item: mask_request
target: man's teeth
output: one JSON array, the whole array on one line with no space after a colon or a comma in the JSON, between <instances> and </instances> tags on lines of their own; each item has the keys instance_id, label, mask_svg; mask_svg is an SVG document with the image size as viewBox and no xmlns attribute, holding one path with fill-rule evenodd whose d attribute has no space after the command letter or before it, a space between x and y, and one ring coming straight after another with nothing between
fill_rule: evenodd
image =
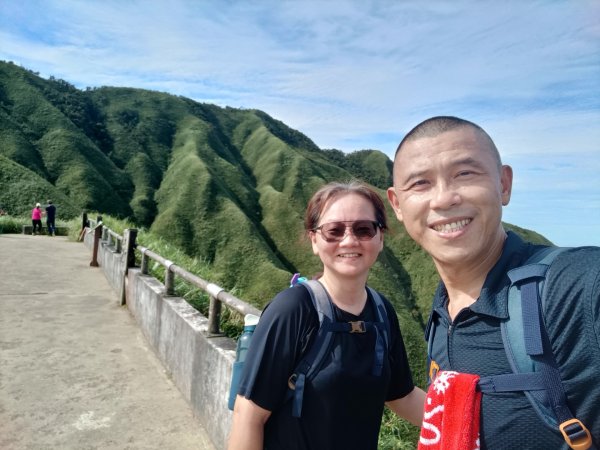
<instances>
[{"instance_id":1,"label":"man's teeth","mask_svg":"<svg viewBox=\"0 0 600 450\"><path fill-rule=\"evenodd\" d=\"M347 254L341 254L338 256L343 257L356 257L361 256L357 253L349 253Z\"/></svg>"},{"instance_id":2,"label":"man's teeth","mask_svg":"<svg viewBox=\"0 0 600 450\"><path fill-rule=\"evenodd\" d=\"M465 227L470 221L470 219L465 219L459 221L445 224L441 225L437 225L433 227L436 231L444 233L456 232Z\"/></svg>"}]
</instances>

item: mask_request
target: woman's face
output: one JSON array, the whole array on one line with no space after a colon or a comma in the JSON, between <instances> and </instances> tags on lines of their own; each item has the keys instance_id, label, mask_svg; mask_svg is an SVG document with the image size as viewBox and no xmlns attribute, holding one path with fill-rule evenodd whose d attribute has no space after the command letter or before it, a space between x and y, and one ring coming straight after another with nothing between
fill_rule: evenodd
<instances>
[{"instance_id":1,"label":"woman's face","mask_svg":"<svg viewBox=\"0 0 600 450\"><path fill-rule=\"evenodd\" d=\"M322 212L317 226L334 222L346 222L345 236L339 241L327 241L321 231L313 231L309 233L314 254L320 257L324 267L324 276L333 277L340 279L361 277L366 282L369 270L376 260L383 247L383 234L377 226L373 239L361 240L357 238L352 230L352 222L359 221L375 221L375 210L371 202L359 194L350 193L334 198L328 202Z\"/></svg>"}]
</instances>

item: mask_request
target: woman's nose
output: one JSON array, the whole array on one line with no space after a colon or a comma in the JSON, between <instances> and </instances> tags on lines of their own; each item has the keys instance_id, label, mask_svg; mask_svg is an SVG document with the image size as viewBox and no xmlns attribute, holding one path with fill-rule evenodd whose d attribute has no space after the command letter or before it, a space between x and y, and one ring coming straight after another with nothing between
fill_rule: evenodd
<instances>
[{"instance_id":1,"label":"woman's nose","mask_svg":"<svg viewBox=\"0 0 600 450\"><path fill-rule=\"evenodd\" d=\"M358 240L354 234L354 233L351 227L347 227L345 231L345 233L341 241L339 241L339 244L342 245L355 244Z\"/></svg>"}]
</instances>

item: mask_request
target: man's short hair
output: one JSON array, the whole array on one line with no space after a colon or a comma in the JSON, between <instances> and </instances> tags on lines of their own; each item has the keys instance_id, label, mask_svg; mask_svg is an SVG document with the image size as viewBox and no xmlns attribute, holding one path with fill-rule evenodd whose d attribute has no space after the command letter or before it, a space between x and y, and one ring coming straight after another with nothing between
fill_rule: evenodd
<instances>
[{"instance_id":1,"label":"man's short hair","mask_svg":"<svg viewBox=\"0 0 600 450\"><path fill-rule=\"evenodd\" d=\"M493 141L486 131L478 125L467 120L452 116L437 116L428 119L415 126L412 130L407 133L400 143L395 153L395 158L405 143L411 142L423 138L433 138L445 132L461 128L471 128L475 130L487 140L494 157L497 162L498 168L501 169L502 165L500 155Z\"/></svg>"}]
</instances>

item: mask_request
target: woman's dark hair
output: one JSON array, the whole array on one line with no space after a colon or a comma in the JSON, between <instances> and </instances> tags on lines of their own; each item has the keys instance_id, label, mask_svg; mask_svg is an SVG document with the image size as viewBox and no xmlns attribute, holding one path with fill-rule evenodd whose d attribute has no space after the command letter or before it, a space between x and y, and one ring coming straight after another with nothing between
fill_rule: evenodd
<instances>
[{"instance_id":1,"label":"woman's dark hair","mask_svg":"<svg viewBox=\"0 0 600 450\"><path fill-rule=\"evenodd\" d=\"M352 194L359 195L366 199L373 205L375 212L375 220L379 223L382 230L387 230L387 218L384 204L379 194L363 183L356 181L352 181L347 183L335 182L329 183L321 187L312 197L309 201L306 210L304 224L306 232L313 230L318 226L321 215L323 211L330 201L345 195Z\"/></svg>"}]
</instances>

